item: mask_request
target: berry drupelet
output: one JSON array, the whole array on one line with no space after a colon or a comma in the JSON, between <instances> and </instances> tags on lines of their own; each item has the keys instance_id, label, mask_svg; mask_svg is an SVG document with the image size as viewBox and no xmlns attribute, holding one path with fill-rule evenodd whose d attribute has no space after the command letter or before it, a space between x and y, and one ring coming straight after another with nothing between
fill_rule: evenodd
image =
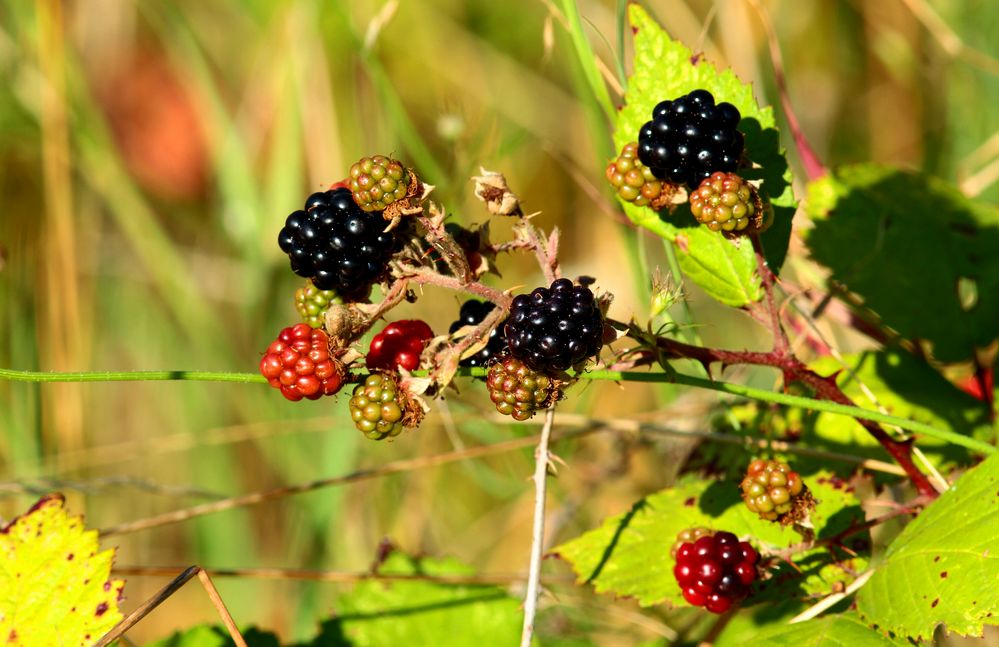
<instances>
[{"instance_id":1,"label":"berry drupelet","mask_svg":"<svg viewBox=\"0 0 999 647\"><path fill-rule=\"evenodd\" d=\"M694 606L703 606L710 612L721 614L729 610L732 604L748 596L750 586L757 577L756 563L759 555L748 542L740 542L734 534L725 531L712 533L702 527L682 532L673 548L672 554L675 559L674 574L686 601Z\"/></svg>"},{"instance_id":2,"label":"berry drupelet","mask_svg":"<svg viewBox=\"0 0 999 647\"><path fill-rule=\"evenodd\" d=\"M397 437L403 429L404 412L399 399L399 385L391 374L373 373L366 377L364 383L356 386L353 390L349 405L351 415L356 427L369 439L380 440Z\"/></svg>"},{"instance_id":3,"label":"berry drupelet","mask_svg":"<svg viewBox=\"0 0 999 647\"><path fill-rule=\"evenodd\" d=\"M315 287L321 290L334 290L347 301L365 298L371 286L385 276L391 256L401 247L402 239L398 231L384 232L386 225L380 212L365 212L354 202L350 189L341 188L311 195L305 203L305 208L289 215L278 237L279 246L290 258L292 270L300 276L311 278Z\"/></svg>"},{"instance_id":4,"label":"berry drupelet","mask_svg":"<svg viewBox=\"0 0 999 647\"><path fill-rule=\"evenodd\" d=\"M646 166L650 167L654 176L693 189L714 172L735 170L743 153L744 137L736 128L742 116L736 107L726 102L715 104L714 98L708 90L698 89L676 99L662 101L654 108L651 120L644 124L639 133L638 158Z\"/></svg>"},{"instance_id":5,"label":"berry drupelet","mask_svg":"<svg viewBox=\"0 0 999 647\"><path fill-rule=\"evenodd\" d=\"M754 459L750 464L741 485L742 497L747 507L764 519L772 521L782 520L784 516L793 512L796 500L801 500L808 507L811 498L800 476L785 463L777 460Z\"/></svg>"},{"instance_id":6,"label":"berry drupelet","mask_svg":"<svg viewBox=\"0 0 999 647\"><path fill-rule=\"evenodd\" d=\"M364 157L350 167L349 185L355 201L361 209L367 212L374 211L381 211L394 202L405 198L410 180L409 174L401 162L381 155L376 155L371 157Z\"/></svg>"},{"instance_id":7,"label":"berry drupelet","mask_svg":"<svg viewBox=\"0 0 999 647\"><path fill-rule=\"evenodd\" d=\"M370 369L380 369L395 372L400 367L410 371L416 370L419 366L421 355L426 345L434 336L431 328L423 320L401 320L389 324L372 339L366 359L366 366Z\"/></svg>"},{"instance_id":8,"label":"berry drupelet","mask_svg":"<svg viewBox=\"0 0 999 647\"><path fill-rule=\"evenodd\" d=\"M553 282L549 288L538 287L530 295L518 295L513 301L504 332L511 355L522 361L532 370L542 373L556 373L567 370L598 354L602 345L603 331L603 316L591 290L584 286L574 286L570 280L562 278Z\"/></svg>"},{"instance_id":9,"label":"berry drupelet","mask_svg":"<svg viewBox=\"0 0 999 647\"><path fill-rule=\"evenodd\" d=\"M506 355L490 366L486 381L490 397L498 412L503 415L509 415L519 422L532 418L536 411L549 407L560 397L561 393L551 378L531 370L522 361Z\"/></svg>"},{"instance_id":10,"label":"berry drupelet","mask_svg":"<svg viewBox=\"0 0 999 647\"><path fill-rule=\"evenodd\" d=\"M344 372L341 364L329 356L328 338L324 331L312 328L308 323L302 323L283 329L276 340L270 344L260 363L260 371L272 386L279 389L286 399L297 402L303 398L312 400L338 392L344 383Z\"/></svg>"}]
</instances>

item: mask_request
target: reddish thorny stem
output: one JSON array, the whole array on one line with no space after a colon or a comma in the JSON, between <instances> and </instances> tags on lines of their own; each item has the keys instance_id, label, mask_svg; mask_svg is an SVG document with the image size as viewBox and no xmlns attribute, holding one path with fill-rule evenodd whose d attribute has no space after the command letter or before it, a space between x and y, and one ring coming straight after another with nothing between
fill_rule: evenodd
<instances>
[{"instance_id":1,"label":"reddish thorny stem","mask_svg":"<svg viewBox=\"0 0 999 647\"><path fill-rule=\"evenodd\" d=\"M762 320L773 330L774 348L769 352L749 351L737 351L700 347L659 336L651 337L645 336L633 326L626 326L638 339L646 344L654 343L654 351L638 350L634 365L653 363L657 359L692 359L701 363L710 374L710 365L717 362L726 365L744 364L773 367L781 371L786 385L795 381L802 382L813 390L817 398L849 406L857 406L837 385L835 374L825 378L807 367L792 351L780 319L773 292L776 279L766 262L760 242L754 235L753 242L769 317ZM912 439L895 440L876 422L857 419L859 423L880 443L906 473L913 485L923 497L933 500L939 493L926 476L915 465L912 458Z\"/></svg>"}]
</instances>

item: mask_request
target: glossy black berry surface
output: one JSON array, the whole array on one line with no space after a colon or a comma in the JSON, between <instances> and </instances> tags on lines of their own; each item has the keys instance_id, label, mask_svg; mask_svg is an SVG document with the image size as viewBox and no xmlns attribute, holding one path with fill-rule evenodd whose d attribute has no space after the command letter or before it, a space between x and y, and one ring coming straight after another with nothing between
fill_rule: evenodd
<instances>
[{"instance_id":1,"label":"glossy black berry surface","mask_svg":"<svg viewBox=\"0 0 999 647\"><path fill-rule=\"evenodd\" d=\"M391 256L401 247L401 239L397 229L385 234L386 223L379 212L366 212L360 209L354 201L349 189L342 188L311 195L307 200L304 208L289 215L278 237L279 246L290 258L292 270L300 276L312 279L313 284L321 290L334 290L344 298L353 300L364 298L371 286L384 276Z\"/></svg>"},{"instance_id":2,"label":"glossy black berry surface","mask_svg":"<svg viewBox=\"0 0 999 647\"><path fill-rule=\"evenodd\" d=\"M465 326L474 326L482 322L495 307L494 303L472 299L462 303L459 314L459 319L450 325L449 333L453 333ZM476 367L487 366L506 346L505 338L503 334L503 322L489 334L490 335L486 346L474 355L460 361L459 366Z\"/></svg>"},{"instance_id":3,"label":"glossy black berry surface","mask_svg":"<svg viewBox=\"0 0 999 647\"><path fill-rule=\"evenodd\" d=\"M514 299L504 331L511 354L522 361L532 370L544 373L564 371L596 355L602 346L603 322L602 315L590 289L583 286L575 286L567 279L558 279L548 288L538 287L530 295L520 295Z\"/></svg>"},{"instance_id":4,"label":"glossy black berry surface","mask_svg":"<svg viewBox=\"0 0 999 647\"><path fill-rule=\"evenodd\" d=\"M713 173L719 171L730 172L736 169L744 148L744 137L737 129L741 116L737 108L726 102L716 104L710 92L700 89L675 99L662 101L653 110L652 119L644 124L639 133L638 157L641 162L652 170L654 176L693 189Z\"/></svg>"}]
</instances>

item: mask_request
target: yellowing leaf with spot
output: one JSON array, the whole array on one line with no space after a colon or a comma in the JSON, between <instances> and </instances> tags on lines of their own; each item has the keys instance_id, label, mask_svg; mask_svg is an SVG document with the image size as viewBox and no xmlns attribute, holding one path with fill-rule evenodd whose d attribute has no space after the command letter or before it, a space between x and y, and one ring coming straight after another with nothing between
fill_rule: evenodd
<instances>
[{"instance_id":1,"label":"yellowing leaf with spot","mask_svg":"<svg viewBox=\"0 0 999 647\"><path fill-rule=\"evenodd\" d=\"M98 551L97 532L85 529L82 518L67 516L62 495L55 494L43 497L26 513L0 528L0 644L10 647L32 647L40 645L67 647L91 645L122 619L118 603L124 584L122 580L110 580L114 550Z\"/></svg>"}]
</instances>

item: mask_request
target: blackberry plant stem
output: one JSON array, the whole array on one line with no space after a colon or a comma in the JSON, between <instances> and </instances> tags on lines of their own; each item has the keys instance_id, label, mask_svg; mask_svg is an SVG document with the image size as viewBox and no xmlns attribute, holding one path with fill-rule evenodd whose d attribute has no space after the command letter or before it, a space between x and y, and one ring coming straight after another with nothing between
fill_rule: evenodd
<instances>
[{"instance_id":1,"label":"blackberry plant stem","mask_svg":"<svg viewBox=\"0 0 999 647\"><path fill-rule=\"evenodd\" d=\"M832 401L797 396L679 373L609 370L593 370L573 376L578 379L626 382L672 383L712 390L750 399L851 417L863 421L875 421L941 440L988 455L998 452L996 447L981 441L915 421ZM261 374L253 373L186 371L53 372L27 371L0 368L0 381L41 382L194 381L252 383L265 384L266 380ZM762 360L769 354L749 351L717 351L690 346L701 350L715 353L719 356L713 360L729 364L747 364L770 365ZM469 377L486 377L487 371L483 368L459 368L454 375ZM413 375L424 376L428 371L415 371ZM691 354L687 357L702 361L700 356Z\"/></svg>"},{"instance_id":2,"label":"blackberry plant stem","mask_svg":"<svg viewBox=\"0 0 999 647\"><path fill-rule=\"evenodd\" d=\"M262 374L255 373L246 373L170 370L150 371L62 372L24 371L0 368L0 380L35 382L108 382L131 381L184 381L256 383L268 383Z\"/></svg>"},{"instance_id":3,"label":"blackberry plant stem","mask_svg":"<svg viewBox=\"0 0 999 647\"><path fill-rule=\"evenodd\" d=\"M548 446L554 422L555 407L553 406L546 410L545 419L536 451L534 480L535 486L535 501L529 573L524 604L524 621L521 640L521 647L531 647L540 586L540 574L544 545L546 490L548 465L550 460Z\"/></svg>"}]
</instances>

